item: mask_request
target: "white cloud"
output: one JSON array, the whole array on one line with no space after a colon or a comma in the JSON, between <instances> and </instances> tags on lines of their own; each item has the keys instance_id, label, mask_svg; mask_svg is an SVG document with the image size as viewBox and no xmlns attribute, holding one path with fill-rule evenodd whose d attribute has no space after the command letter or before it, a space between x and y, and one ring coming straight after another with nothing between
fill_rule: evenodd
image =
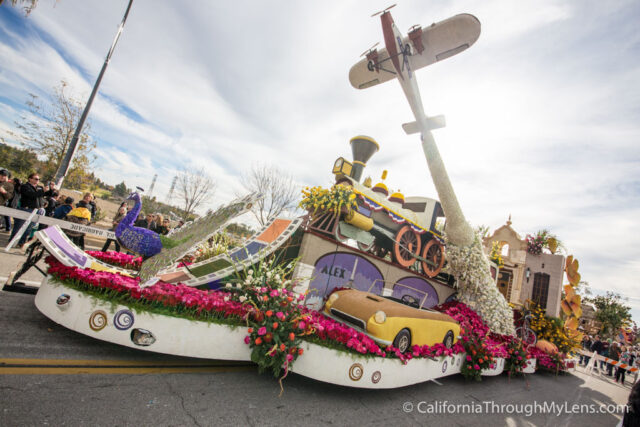
<instances>
[{"instance_id":1,"label":"white cloud","mask_svg":"<svg viewBox=\"0 0 640 427\"><path fill-rule=\"evenodd\" d=\"M351 157L348 139L362 133L378 139L382 148L369 162L365 174L377 180L383 169L389 169L388 185L410 195L436 196L417 136L406 136L399 125L414 119L396 81L362 91L350 88L347 71L365 49L382 39L379 20L368 17L389 5L381 1L361 3L284 2L277 6L244 0L233 4L152 2L135 3L90 115L98 142L99 174L106 182L148 187L155 172L159 175L154 194L163 200L178 169L204 166L219 185L210 207L225 203L241 191L239 175L256 162L273 163L290 172L303 185L329 185L331 165L337 156ZM636 286L640 248L632 236L637 225L640 174L638 149L640 92L635 90L640 74L640 58L637 54L637 8L630 2L572 4L560 1L522 2L494 1L453 1L443 6L408 0L391 11L401 31L418 22L425 26L460 12L474 13L482 22L482 34L475 47L417 73L427 113L447 115L448 127L434 134L468 221L498 227L512 214L514 226L522 235L547 227L557 234L581 262L581 274L596 289L614 289L640 299ZM0 35L0 94L16 104L23 104L28 92L45 94L63 78L80 94L88 95L124 11L124 5L94 0L78 4L60 1L53 9L41 4L28 19L10 17L7 8L0 9L0 23L20 19L25 31L8 25ZM17 115L14 108L0 99L0 124L9 127Z\"/></svg>"}]
</instances>

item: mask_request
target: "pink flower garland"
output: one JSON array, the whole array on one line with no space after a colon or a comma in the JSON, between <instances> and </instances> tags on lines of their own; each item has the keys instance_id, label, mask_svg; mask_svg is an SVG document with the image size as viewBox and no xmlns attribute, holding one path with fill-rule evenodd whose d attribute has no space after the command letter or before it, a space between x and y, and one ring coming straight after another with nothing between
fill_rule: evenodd
<instances>
[{"instance_id":1,"label":"pink flower garland","mask_svg":"<svg viewBox=\"0 0 640 427\"><path fill-rule=\"evenodd\" d=\"M142 257L138 257L131 255L119 252L111 251L107 252L95 251L85 251L90 255L95 258L106 263L117 266L129 269L139 270L142 262Z\"/></svg>"},{"instance_id":2,"label":"pink flower garland","mask_svg":"<svg viewBox=\"0 0 640 427\"><path fill-rule=\"evenodd\" d=\"M152 286L143 289L139 287L139 279L108 272L65 266L50 255L45 261L50 265L48 273L64 281L75 281L80 282L84 285L125 294L135 300L142 302L155 302L167 307L183 307L187 309L194 309L196 314L203 312L215 312L225 318L232 316L242 318L248 313L249 307L229 299L229 295L223 292L205 291L180 284L176 285L159 282Z\"/></svg>"},{"instance_id":3,"label":"pink flower garland","mask_svg":"<svg viewBox=\"0 0 640 427\"><path fill-rule=\"evenodd\" d=\"M375 341L366 335L350 327L333 320L316 311L303 309L310 317L309 323L315 332L310 338L341 344L347 349L363 354L369 354L381 357L396 357L405 363L414 358L449 356L465 352L463 342L469 341L472 337L481 340L489 355L493 357L509 358L507 347L513 338L506 336L489 333L489 328L479 315L464 304L454 301L433 308L449 315L461 324L461 339L450 350L441 343L421 346L414 345L411 350L403 353L391 346L382 349ZM63 281L70 280L79 282L84 285L125 294L134 300L146 303L157 303L164 306L192 310L194 315L201 315L203 311L224 318L233 317L243 319L254 307L233 300L228 293L220 291L205 291L179 284L170 284L159 282L152 286L143 289L139 287L139 279L108 272L64 266L51 255L45 261L50 265L49 273ZM87 252L92 256L115 265L132 266L139 265L141 258L116 252ZM529 356L538 358L540 366L555 370L558 365L553 357L536 348L528 348ZM300 327L304 329L307 325L301 323Z\"/></svg>"}]
</instances>

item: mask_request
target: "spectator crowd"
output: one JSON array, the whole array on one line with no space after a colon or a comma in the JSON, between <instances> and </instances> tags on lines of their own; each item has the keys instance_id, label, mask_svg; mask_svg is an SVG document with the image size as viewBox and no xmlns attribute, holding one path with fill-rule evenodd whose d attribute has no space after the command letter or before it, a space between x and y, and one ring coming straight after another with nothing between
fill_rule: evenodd
<instances>
[{"instance_id":1,"label":"spectator crowd","mask_svg":"<svg viewBox=\"0 0 640 427\"><path fill-rule=\"evenodd\" d=\"M0 167L0 206L4 206L30 213L36 208L39 214L83 225L88 225L95 221L98 210L94 195L89 192L84 193L82 199L76 203L73 197L63 196L58 190L53 182L49 182L47 186L43 187L40 182L40 175L34 172L30 174L25 182L16 177L12 178L11 173L6 169ZM134 225L152 230L159 234L168 234L171 229L171 221L160 214L140 215ZM26 221L19 218L9 216L3 216L0 220L0 228L10 233L9 242L13 240L20 231ZM34 233L39 229L46 228L45 224L36 225L31 221L17 241L17 248L23 248L28 241L32 241ZM126 215L129 209L127 202L122 202L112 220L110 230L114 231L118 224ZM71 240L84 251L85 247L84 233L70 230L64 230ZM108 239L101 250L107 251L113 242L116 252L121 250L119 242L112 239Z\"/></svg>"},{"instance_id":2,"label":"spectator crowd","mask_svg":"<svg viewBox=\"0 0 640 427\"><path fill-rule=\"evenodd\" d=\"M582 348L587 352L594 352L599 355L634 367L640 368L640 348L629 344L625 342L612 340L611 338L604 340L598 335L593 336L585 335L582 342ZM601 371L604 374L615 379L616 383L624 384L626 372L627 370L601 360L594 369ZM581 354L579 363L588 366L592 356Z\"/></svg>"}]
</instances>

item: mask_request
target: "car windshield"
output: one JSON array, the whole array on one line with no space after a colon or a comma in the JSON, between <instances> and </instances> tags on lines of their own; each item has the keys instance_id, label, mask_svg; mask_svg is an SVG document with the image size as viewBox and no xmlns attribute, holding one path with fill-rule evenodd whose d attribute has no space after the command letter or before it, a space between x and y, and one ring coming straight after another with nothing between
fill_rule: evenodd
<instances>
[{"instance_id":1,"label":"car windshield","mask_svg":"<svg viewBox=\"0 0 640 427\"><path fill-rule=\"evenodd\" d=\"M399 299L390 295L379 294L373 291L376 286L383 282L383 290L385 282L378 279L373 281L368 290L369 293L373 293L381 297L413 307L428 311L434 311L424 307L428 297L428 294L424 291L405 284L397 283L393 284L393 288L400 287L409 291L409 293L404 293Z\"/></svg>"}]
</instances>

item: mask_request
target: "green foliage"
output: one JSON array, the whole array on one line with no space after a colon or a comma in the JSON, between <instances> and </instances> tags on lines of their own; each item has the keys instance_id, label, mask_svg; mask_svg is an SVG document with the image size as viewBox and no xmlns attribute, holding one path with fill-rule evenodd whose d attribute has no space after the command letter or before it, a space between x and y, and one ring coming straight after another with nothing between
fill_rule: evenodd
<instances>
[{"instance_id":1,"label":"green foliage","mask_svg":"<svg viewBox=\"0 0 640 427\"><path fill-rule=\"evenodd\" d=\"M112 194L114 197L122 197L122 198L126 197L131 193L131 189L129 189L126 185L124 181L119 184L115 185L113 189Z\"/></svg>"},{"instance_id":2,"label":"green foliage","mask_svg":"<svg viewBox=\"0 0 640 427\"><path fill-rule=\"evenodd\" d=\"M467 379L473 379L477 381L481 381L481 374L483 369L491 369L495 362L493 358L489 353L486 344L482 342L481 338L475 334L464 330L461 332L464 337L462 341L466 354L464 361L461 367L461 374Z\"/></svg>"},{"instance_id":3,"label":"green foliage","mask_svg":"<svg viewBox=\"0 0 640 427\"><path fill-rule=\"evenodd\" d=\"M601 333L604 335L610 335L615 334L619 331L621 327L626 326L631 323L631 307L625 304L626 300L621 294L609 291L608 290L605 296L598 296L586 298L586 300L594 304L596 308L596 319L602 323Z\"/></svg>"},{"instance_id":4,"label":"green foliage","mask_svg":"<svg viewBox=\"0 0 640 427\"><path fill-rule=\"evenodd\" d=\"M254 269L250 269L245 273L240 273L234 284L228 283L225 290L236 291L232 298L240 303L252 305L253 309L247 318L249 335L246 340L252 350L251 360L257 364L260 372L267 370L277 377L281 376L283 369L285 377L289 367L303 352L300 346L303 337L313 332L303 308L294 301L293 284L290 278L296 262L289 263L285 266L280 265L275 257L270 260L263 260Z\"/></svg>"},{"instance_id":5,"label":"green foliage","mask_svg":"<svg viewBox=\"0 0 640 427\"><path fill-rule=\"evenodd\" d=\"M227 231L232 234L238 236L250 236L254 234L255 230L245 224L230 223L226 228Z\"/></svg>"},{"instance_id":6,"label":"green foliage","mask_svg":"<svg viewBox=\"0 0 640 427\"><path fill-rule=\"evenodd\" d=\"M161 213L163 216L171 218L173 213L173 216L177 216L185 219L185 213L182 209L157 201L155 197L151 198L144 196L142 198L142 212L147 213Z\"/></svg>"},{"instance_id":7,"label":"green foliage","mask_svg":"<svg viewBox=\"0 0 640 427\"><path fill-rule=\"evenodd\" d=\"M517 338L513 338L507 345L508 358L506 358L505 363L505 371L508 371L509 376L517 374L521 374L523 370L527 363L527 353L524 347L522 340Z\"/></svg>"},{"instance_id":8,"label":"green foliage","mask_svg":"<svg viewBox=\"0 0 640 427\"><path fill-rule=\"evenodd\" d=\"M492 244L491 253L490 251L489 259L495 263L501 269L504 265L504 261L501 254L502 245L497 241L493 241Z\"/></svg>"},{"instance_id":9,"label":"green foliage","mask_svg":"<svg viewBox=\"0 0 640 427\"><path fill-rule=\"evenodd\" d=\"M12 177L17 177L24 179L34 170L41 170L43 164L38 160L37 156L33 150L14 147L4 144L0 144L0 167L6 168L12 173Z\"/></svg>"},{"instance_id":10,"label":"green foliage","mask_svg":"<svg viewBox=\"0 0 640 427\"><path fill-rule=\"evenodd\" d=\"M199 262L227 252L227 251L235 246L231 238L227 233L223 232L224 233L219 233L213 236L205 242L199 245L196 250L194 262Z\"/></svg>"}]
</instances>

